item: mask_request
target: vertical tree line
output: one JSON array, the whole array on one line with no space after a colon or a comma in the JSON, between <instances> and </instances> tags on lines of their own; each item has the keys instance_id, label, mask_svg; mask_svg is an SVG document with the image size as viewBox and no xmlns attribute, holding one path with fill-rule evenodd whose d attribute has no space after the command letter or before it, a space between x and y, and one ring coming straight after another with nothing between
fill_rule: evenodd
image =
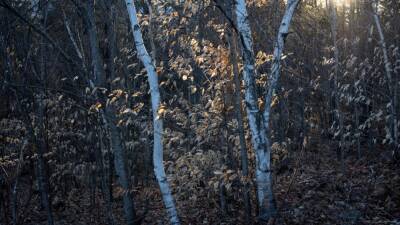
<instances>
[{"instance_id":1,"label":"vertical tree line","mask_svg":"<svg viewBox=\"0 0 400 225\"><path fill-rule=\"evenodd\" d=\"M398 215L399 205L397 166L399 155L399 101L400 41L400 2L393 0L370 1L356 0L303 1L299 0L166 1L156 0L132 1L103 0L67 1L43 0L0 0L0 224L74 224L79 222L101 224L253 224L366 223L393 222Z\"/></svg>"}]
</instances>

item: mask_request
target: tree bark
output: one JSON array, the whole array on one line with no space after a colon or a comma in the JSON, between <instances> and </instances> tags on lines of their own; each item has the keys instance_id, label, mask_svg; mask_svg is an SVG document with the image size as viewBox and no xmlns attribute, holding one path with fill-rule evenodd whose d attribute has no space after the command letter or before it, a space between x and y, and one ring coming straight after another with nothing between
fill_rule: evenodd
<instances>
[{"instance_id":1,"label":"tree bark","mask_svg":"<svg viewBox=\"0 0 400 225\"><path fill-rule=\"evenodd\" d=\"M283 51L286 37L289 33L289 29L292 19L294 13L300 0L288 0L285 12L280 25L277 37L274 48L273 62L271 70L271 76L269 82L268 89L265 96L265 106L263 114L264 124L266 135L266 145L267 149L266 153L267 155L265 158L267 159L265 167L265 174L263 174L265 181L269 183L266 187L268 188L264 190L268 197L268 199L271 209L275 210L275 203L272 189L271 178L272 176L270 167L271 167L270 160L271 148L271 144L267 133L271 131L269 126L272 100L275 93L280 75L281 62L281 58Z\"/></svg>"},{"instance_id":2,"label":"tree bark","mask_svg":"<svg viewBox=\"0 0 400 225\"><path fill-rule=\"evenodd\" d=\"M281 61L281 57L284 48L285 40L288 34L291 21L296 8L300 0L288 0L286 9L285 13L282 19L274 49L273 62L271 70L271 77L269 82L268 89L265 96L265 106L263 116L264 114L264 124L268 132L269 129L269 124L271 108L272 99L275 93L278 82L280 75Z\"/></svg>"},{"instance_id":3,"label":"tree bark","mask_svg":"<svg viewBox=\"0 0 400 225\"><path fill-rule=\"evenodd\" d=\"M389 88L390 100L391 127L391 140L394 146L393 151L393 156L397 155L397 149L399 148L398 137L398 122L396 109L397 97L397 81L393 80L392 73L392 67L388 55L385 39L381 25L377 10L379 4L378 0L375 1L375 8L373 5L373 17L378 33L380 39L379 43L383 54L385 67L385 72Z\"/></svg>"},{"instance_id":4,"label":"tree bark","mask_svg":"<svg viewBox=\"0 0 400 225\"><path fill-rule=\"evenodd\" d=\"M125 0L130 20L137 53L147 72L149 85L150 87L153 116L153 124L154 134L153 158L154 170L162 195L163 199L171 224L180 224L180 223L174 201L165 172L163 162L163 124L158 112L160 105L160 94L158 84L158 78L153 60L152 60L145 47L136 13L136 9L133 0Z\"/></svg>"},{"instance_id":5,"label":"tree bark","mask_svg":"<svg viewBox=\"0 0 400 225\"><path fill-rule=\"evenodd\" d=\"M111 148L113 149L115 170L118 176L118 180L123 189L123 206L126 219L128 225L135 225L136 213L134 208L134 204L130 190L130 180L127 172L125 160L125 152L123 148L119 130L116 124L115 111L112 105L109 104L104 111L100 111L103 120L110 131ZM94 76L95 85L99 87L105 87L105 73L103 67L103 61L99 51L96 27L95 25L94 8L94 0L89 0L86 5L85 9L86 15L86 21L88 26L90 47L92 56L93 78ZM99 100L104 102L101 96Z\"/></svg>"},{"instance_id":6,"label":"tree bark","mask_svg":"<svg viewBox=\"0 0 400 225\"><path fill-rule=\"evenodd\" d=\"M110 225L114 225L116 224L114 214L113 216L112 208L113 210L112 203L112 194L110 194L110 190L111 191L107 182L106 174L106 170L104 164L105 159L104 161L103 151L104 147L103 138L103 131L101 126L99 129L99 144L100 144L99 148L95 149L97 167L100 178L101 187L103 196L105 200L105 207L107 216L108 224Z\"/></svg>"},{"instance_id":7,"label":"tree bark","mask_svg":"<svg viewBox=\"0 0 400 225\"><path fill-rule=\"evenodd\" d=\"M40 91L39 95L39 99L37 99L37 114L38 122L37 124L39 132L36 138L37 145L38 159L38 180L42 203L47 213L47 220L49 225L53 225L54 221L51 207L51 203L49 195L48 180L46 179L45 162L44 155L46 147L45 138L45 131L44 116L45 110L44 106L45 90L46 75L45 50L45 40L42 36L41 40L40 55L40 80L44 88ZM47 7L42 0L43 8L43 21L44 27L46 27L47 19Z\"/></svg>"},{"instance_id":8,"label":"tree bark","mask_svg":"<svg viewBox=\"0 0 400 225\"><path fill-rule=\"evenodd\" d=\"M149 11L149 34L151 49L151 54L153 62L153 63L156 67L157 63L156 58L157 52L154 39L154 33L153 29L154 25L154 20L153 22L154 15L153 6L152 8L151 0L145 0Z\"/></svg>"},{"instance_id":9,"label":"tree bark","mask_svg":"<svg viewBox=\"0 0 400 225\"><path fill-rule=\"evenodd\" d=\"M85 7L86 19L86 23L88 31L90 48L91 54L91 59L92 68L93 72L94 82L97 86L104 86L106 81L105 77L105 73L103 67L103 61L100 52L98 44L97 32L94 11L94 1L92 0L88 0Z\"/></svg>"},{"instance_id":10,"label":"tree bark","mask_svg":"<svg viewBox=\"0 0 400 225\"><path fill-rule=\"evenodd\" d=\"M333 136L339 136L340 139L338 149L338 155L341 166L342 173L345 169L344 160L344 150L343 145L344 147L343 122L343 118L340 107L339 83L338 79L339 73L339 51L337 43L337 31L338 27L337 22L337 8L333 0L329 0L330 21L331 27L331 33L334 49L334 73L333 80L334 78L333 85L334 85L333 90L335 106L334 109L336 117L335 122L338 127L338 132Z\"/></svg>"},{"instance_id":11,"label":"tree bark","mask_svg":"<svg viewBox=\"0 0 400 225\"><path fill-rule=\"evenodd\" d=\"M240 149L242 174L245 179L243 186L243 198L245 206L246 221L251 221L251 214L250 191L249 185L248 159L244 127L242 108L241 83L239 75L239 71L237 59L237 46L236 37L234 32L229 32L228 36L230 55L230 59L232 67L233 76L235 88L234 93L234 105L235 109L236 119L238 123L238 130ZM232 12L232 16L234 16Z\"/></svg>"},{"instance_id":12,"label":"tree bark","mask_svg":"<svg viewBox=\"0 0 400 225\"><path fill-rule=\"evenodd\" d=\"M235 8L237 27L242 46L243 72L243 76L245 83L245 100L247 115L252 136L252 142L256 157L256 172L257 194L260 221L267 221L276 213L275 204L272 195L272 181L270 176L271 172L270 163L270 154L267 141L265 129L263 122L263 116L258 107L258 98L256 90L255 73L255 61L253 47L253 41L249 23L245 0L236 0L236 8Z\"/></svg>"},{"instance_id":13,"label":"tree bark","mask_svg":"<svg viewBox=\"0 0 400 225\"><path fill-rule=\"evenodd\" d=\"M24 152L28 145L28 140L24 140L19 153L19 159L17 167L16 176L11 192L12 204L11 214L12 216L12 223L13 225L17 225L18 221L18 184L21 168L24 162Z\"/></svg>"},{"instance_id":14,"label":"tree bark","mask_svg":"<svg viewBox=\"0 0 400 225\"><path fill-rule=\"evenodd\" d=\"M116 13L116 9L113 0L106 0L104 1L107 11L108 9L108 17L106 23L107 40L108 54L107 64L108 74L108 78L111 82L111 90L113 87L113 81L116 77L115 76L115 62L117 54L117 50L116 45L117 44L115 28Z\"/></svg>"}]
</instances>

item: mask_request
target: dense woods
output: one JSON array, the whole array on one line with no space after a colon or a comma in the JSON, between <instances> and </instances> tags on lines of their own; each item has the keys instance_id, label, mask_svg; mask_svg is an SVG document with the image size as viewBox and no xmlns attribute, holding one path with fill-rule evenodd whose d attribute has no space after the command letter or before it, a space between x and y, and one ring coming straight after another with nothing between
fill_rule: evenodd
<instances>
[{"instance_id":1,"label":"dense woods","mask_svg":"<svg viewBox=\"0 0 400 225\"><path fill-rule=\"evenodd\" d=\"M0 0L0 225L125 224L129 225L154 224L400 224L400 103L400 1L393 0L104 0Z\"/></svg>"}]
</instances>

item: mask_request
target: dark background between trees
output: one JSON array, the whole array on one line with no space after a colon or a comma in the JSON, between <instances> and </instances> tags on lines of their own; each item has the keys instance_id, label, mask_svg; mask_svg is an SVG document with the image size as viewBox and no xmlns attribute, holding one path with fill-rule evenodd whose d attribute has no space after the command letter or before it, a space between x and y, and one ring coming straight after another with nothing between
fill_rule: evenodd
<instances>
[{"instance_id":1,"label":"dark background between trees","mask_svg":"<svg viewBox=\"0 0 400 225\"><path fill-rule=\"evenodd\" d=\"M127 224L124 209L126 201L132 201L134 224L168 224L168 219L153 171L152 156L152 114L147 74L138 58L124 1L110 0L85 1L71 0L0 0L0 224ZM286 39L279 84L273 99L269 135L271 139L273 186L277 207L276 215L271 223L280 224L400 224L400 183L398 130L400 105L398 100L400 75L400 2L396 0L381 0L377 13L368 0L348 0L334 1L337 15L337 42L332 41L332 18L326 1L302 0L297 8ZM192 1L143 0L135 1L144 41L157 69L162 104L157 113L164 122L164 166L182 224L250 224L258 222L255 177L255 158L243 97L244 83L234 78L242 71L241 45L237 41L232 1ZM262 97L268 82L274 45L286 0L250 0L247 6L254 44L257 90ZM373 14L378 14L384 38L392 77L387 79L381 38ZM122 161L126 171L126 185L121 185L118 167ZM98 68L102 71L104 80L92 80ZM243 124L238 120L236 108L243 113ZM335 50L338 54L338 66L335 72ZM259 106L263 108L264 99L259 97ZM243 171L243 163L248 164L248 171ZM247 201L244 189L250 190ZM243 160L243 148L248 159ZM114 146L116 138L121 145Z\"/></svg>"}]
</instances>

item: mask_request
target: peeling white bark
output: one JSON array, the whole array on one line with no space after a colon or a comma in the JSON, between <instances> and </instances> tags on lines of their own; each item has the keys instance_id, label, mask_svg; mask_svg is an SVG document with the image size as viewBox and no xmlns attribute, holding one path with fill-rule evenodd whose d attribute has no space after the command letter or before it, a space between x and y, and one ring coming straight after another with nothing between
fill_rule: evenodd
<instances>
[{"instance_id":1,"label":"peeling white bark","mask_svg":"<svg viewBox=\"0 0 400 225\"><path fill-rule=\"evenodd\" d=\"M301 0L288 0L286 8L285 13L282 19L277 37L274 48L273 61L271 72L271 76L265 98L264 121L265 126L267 131L269 130L269 122L271 107L270 107L274 93L276 89L280 76L281 62L281 58L284 49L285 39L288 34L291 21L292 21L293 15L298 4Z\"/></svg>"},{"instance_id":2,"label":"peeling white bark","mask_svg":"<svg viewBox=\"0 0 400 225\"><path fill-rule=\"evenodd\" d=\"M157 74L152 60L145 47L137 17L136 10L133 0L125 0L130 20L137 53L147 72L151 95L152 107L153 115L154 137L153 157L154 171L159 184L163 199L171 224L180 224L177 212L172 194L168 183L163 164L163 126L162 120L158 115L158 111L160 104L160 97Z\"/></svg>"},{"instance_id":3,"label":"peeling white bark","mask_svg":"<svg viewBox=\"0 0 400 225\"><path fill-rule=\"evenodd\" d=\"M267 141L265 129L263 122L263 117L258 107L258 98L256 90L253 42L251 35L251 30L249 24L245 0L236 0L236 10L235 8L237 26L242 44L242 55L244 67L243 70L243 76L245 83L245 98L247 115L252 136L252 142L256 155L256 171L257 195L259 210L259 220L268 220L275 212L275 205L272 192L272 184L270 164L270 154Z\"/></svg>"},{"instance_id":4,"label":"peeling white bark","mask_svg":"<svg viewBox=\"0 0 400 225\"><path fill-rule=\"evenodd\" d=\"M280 75L281 63L281 57L284 49L285 39L288 34L290 25L295 11L300 0L288 0L285 12L280 25L277 37L274 48L273 64L271 70L271 76L265 98L265 106L263 114L264 124L266 135L266 142L267 150L265 158L267 164L266 168L271 168L270 154L271 156L271 144L268 135L269 129L270 116L272 99L277 86ZM269 200L274 205L273 199L273 195L272 186L271 171L269 170L266 176L267 178L266 180L269 184L265 187L269 188L265 190Z\"/></svg>"},{"instance_id":5,"label":"peeling white bark","mask_svg":"<svg viewBox=\"0 0 400 225\"><path fill-rule=\"evenodd\" d=\"M300 0L288 0L287 7L284 16L282 20L274 50L274 58L269 88L265 97L265 108L262 114L258 107L258 100L254 75L255 73L253 45L246 7L245 0L236 0L236 12L237 26L241 39L243 50L243 59L244 63L243 76L246 84L245 95L247 114L252 135L252 141L256 154L256 166L257 194L258 203L260 211L258 219L267 220L276 213L276 208L272 189L271 156L271 152L269 140L267 134L269 127L269 121L273 94L276 88L280 73L280 61L284 46L284 42L295 10Z\"/></svg>"}]
</instances>

